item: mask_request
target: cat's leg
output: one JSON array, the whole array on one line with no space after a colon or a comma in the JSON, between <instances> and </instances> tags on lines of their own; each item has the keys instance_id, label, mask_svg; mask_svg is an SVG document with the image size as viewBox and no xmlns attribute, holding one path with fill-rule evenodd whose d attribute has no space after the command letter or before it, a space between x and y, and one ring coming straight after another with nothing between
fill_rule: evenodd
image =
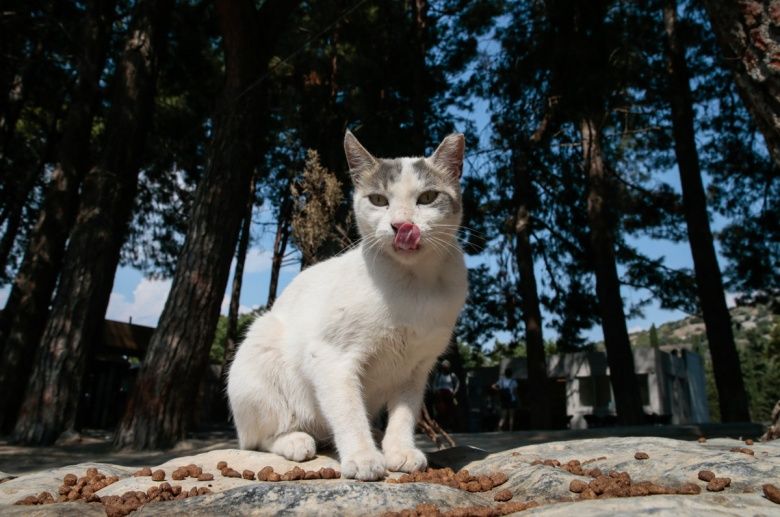
<instances>
[{"instance_id":1,"label":"cat's leg","mask_svg":"<svg viewBox=\"0 0 780 517\"><path fill-rule=\"evenodd\" d=\"M417 470L424 470L427 466L427 460L425 454L414 445L414 431L417 419L420 412L429 370L426 366L420 365L413 373L409 382L399 388L391 394L388 403L388 423L382 444L382 448L386 461L387 468L391 471L411 472Z\"/></svg>"},{"instance_id":2,"label":"cat's leg","mask_svg":"<svg viewBox=\"0 0 780 517\"><path fill-rule=\"evenodd\" d=\"M333 434L333 438L341 460L341 473L343 477L368 481L382 479L386 474L384 455L377 449L372 436L359 376L361 367L359 358L350 356L326 344L317 347L320 351L318 361L312 361L309 374L314 380L315 394L323 414ZM329 355L325 350L332 350Z\"/></svg>"}]
</instances>

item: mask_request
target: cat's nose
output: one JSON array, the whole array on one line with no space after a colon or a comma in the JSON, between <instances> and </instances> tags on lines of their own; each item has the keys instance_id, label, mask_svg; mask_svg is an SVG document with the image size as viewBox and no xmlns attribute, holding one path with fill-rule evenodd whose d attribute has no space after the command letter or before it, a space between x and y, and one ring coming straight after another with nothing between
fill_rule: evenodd
<instances>
[{"instance_id":1,"label":"cat's nose","mask_svg":"<svg viewBox=\"0 0 780 517\"><path fill-rule=\"evenodd\" d=\"M401 221L397 221L391 222L391 226L393 229L394 233L397 233L401 226L405 224L415 224L411 221L407 220L399 220Z\"/></svg>"}]
</instances>

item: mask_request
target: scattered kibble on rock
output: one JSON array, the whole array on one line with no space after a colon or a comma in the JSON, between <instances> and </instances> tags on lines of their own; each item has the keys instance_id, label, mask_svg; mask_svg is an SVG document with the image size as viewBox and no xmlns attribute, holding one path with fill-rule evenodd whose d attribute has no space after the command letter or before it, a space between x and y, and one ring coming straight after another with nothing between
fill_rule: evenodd
<instances>
[{"instance_id":1,"label":"scattered kibble on rock","mask_svg":"<svg viewBox=\"0 0 780 517\"><path fill-rule=\"evenodd\" d=\"M538 503L531 501L526 502L512 502L500 503L494 506L480 506L458 507L447 510L441 510L436 505L428 503L423 503L419 504L414 508L393 512L387 512L381 517L468 517L472 516L487 517L494 517L501 516L523 511L538 506Z\"/></svg>"},{"instance_id":2,"label":"scattered kibble on rock","mask_svg":"<svg viewBox=\"0 0 780 517\"><path fill-rule=\"evenodd\" d=\"M780 488L772 484L764 484L762 487L765 497L776 504L780 504Z\"/></svg>"},{"instance_id":3,"label":"scattered kibble on rock","mask_svg":"<svg viewBox=\"0 0 780 517\"><path fill-rule=\"evenodd\" d=\"M151 476L153 481L163 481L165 478L165 472L161 469L160 469L153 471Z\"/></svg>"},{"instance_id":4,"label":"scattered kibble on rock","mask_svg":"<svg viewBox=\"0 0 780 517\"><path fill-rule=\"evenodd\" d=\"M445 485L465 491L472 492L486 492L506 482L508 478L506 474L502 472L495 472L488 475L475 476L470 474L465 468L455 473L451 468L434 469L436 468L429 468L424 471L417 471L402 475L396 479L391 478L386 480L389 483L400 483L423 482Z\"/></svg>"},{"instance_id":5,"label":"scattered kibble on rock","mask_svg":"<svg viewBox=\"0 0 780 517\"><path fill-rule=\"evenodd\" d=\"M588 499L618 497L633 497L664 494L694 495L701 493L701 488L693 483L686 483L677 488L669 487L646 481L634 482L627 472L619 472L613 470L607 475L600 474L588 483L575 479L570 482L569 488L571 492L579 494L579 499Z\"/></svg>"},{"instance_id":6,"label":"scattered kibble on rock","mask_svg":"<svg viewBox=\"0 0 780 517\"><path fill-rule=\"evenodd\" d=\"M636 452L634 456L635 459L638 460L644 460L649 459L649 455L647 453L643 452Z\"/></svg>"},{"instance_id":7,"label":"scattered kibble on rock","mask_svg":"<svg viewBox=\"0 0 780 517\"><path fill-rule=\"evenodd\" d=\"M731 452L737 452L746 454L750 455L754 455L754 451L751 449L743 447L735 447L730 449Z\"/></svg>"}]
</instances>

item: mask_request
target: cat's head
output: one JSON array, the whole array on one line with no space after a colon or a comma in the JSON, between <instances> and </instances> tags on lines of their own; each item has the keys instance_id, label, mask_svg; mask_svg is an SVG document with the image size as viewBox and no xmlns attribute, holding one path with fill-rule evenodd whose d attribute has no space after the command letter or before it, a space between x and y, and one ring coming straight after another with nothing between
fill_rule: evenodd
<instances>
[{"instance_id":1,"label":"cat's head","mask_svg":"<svg viewBox=\"0 0 780 517\"><path fill-rule=\"evenodd\" d=\"M351 132L347 131L344 140L345 151L355 189L353 206L360 233L369 249L387 253L403 263L412 264L424 257L432 255L444 255L458 250L455 237L462 218L460 179L464 153L464 135L452 134L446 137L430 157L383 159L372 156L358 141Z\"/></svg>"}]
</instances>

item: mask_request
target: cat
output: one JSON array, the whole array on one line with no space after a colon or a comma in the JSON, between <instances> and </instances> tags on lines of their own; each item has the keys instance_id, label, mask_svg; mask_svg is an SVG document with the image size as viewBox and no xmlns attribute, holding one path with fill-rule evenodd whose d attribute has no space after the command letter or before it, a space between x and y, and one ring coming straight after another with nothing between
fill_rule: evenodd
<instances>
[{"instance_id":1,"label":"cat","mask_svg":"<svg viewBox=\"0 0 780 517\"><path fill-rule=\"evenodd\" d=\"M383 479L387 470L409 472L426 468L426 456L414 445L414 431L428 377L439 356L445 351L467 292L467 273L457 234L462 216L460 180L463 162L464 135L449 134L429 158L375 159L348 130L343 143L354 188L353 208L361 239L357 246L343 254L307 268L294 279L271 308L251 325L229 369L227 390L241 449L262 449L298 462L315 457L317 444L334 443L339 455L342 477L363 480ZM386 407L389 414L380 452L372 437L371 420Z\"/></svg>"}]
</instances>

